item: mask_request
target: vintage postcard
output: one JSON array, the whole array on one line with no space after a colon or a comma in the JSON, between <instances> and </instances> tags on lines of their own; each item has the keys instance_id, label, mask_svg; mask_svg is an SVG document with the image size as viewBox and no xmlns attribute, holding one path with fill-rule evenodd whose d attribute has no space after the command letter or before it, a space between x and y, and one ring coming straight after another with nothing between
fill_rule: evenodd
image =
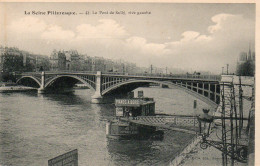
<instances>
[{"instance_id":1,"label":"vintage postcard","mask_svg":"<svg viewBox=\"0 0 260 166\"><path fill-rule=\"evenodd\" d=\"M0 166L93 166L134 165L209 166L213 165L248 166L258 165L255 156L255 105L257 36L257 5L255 1L237 1L221 2L201 1L161 1L147 2L143 1L113 2L60 1L54 2L24 2L0 1Z\"/></svg>"}]
</instances>

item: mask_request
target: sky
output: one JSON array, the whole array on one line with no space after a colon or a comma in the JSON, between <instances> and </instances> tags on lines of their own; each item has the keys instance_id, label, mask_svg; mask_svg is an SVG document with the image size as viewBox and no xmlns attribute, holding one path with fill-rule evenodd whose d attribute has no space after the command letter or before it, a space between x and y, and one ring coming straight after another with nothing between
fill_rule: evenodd
<instances>
[{"instance_id":1,"label":"sky","mask_svg":"<svg viewBox=\"0 0 260 166\"><path fill-rule=\"evenodd\" d=\"M164 68L179 68L183 70L194 71L209 71L213 73L221 73L223 67L228 63L230 72L235 72L236 65L239 53L243 51L247 52L250 46L254 51L255 40L255 4L212 4L188 3L184 4L180 3L38 3L0 3L0 44L6 46L10 47L14 46L20 49L49 56L54 49L59 50L65 50L76 49L79 53L113 59L121 59L125 61L136 63L138 66L147 67L151 65ZM47 11L68 12L76 12L78 15L48 15ZM38 12L38 15L32 13L34 12ZM100 11L104 12L102 15ZM106 12L110 14L104 14Z\"/></svg>"}]
</instances>

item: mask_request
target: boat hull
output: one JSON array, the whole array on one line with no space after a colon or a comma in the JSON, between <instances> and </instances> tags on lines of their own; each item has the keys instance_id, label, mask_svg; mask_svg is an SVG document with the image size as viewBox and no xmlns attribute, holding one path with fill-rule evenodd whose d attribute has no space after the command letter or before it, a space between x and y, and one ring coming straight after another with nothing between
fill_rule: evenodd
<instances>
[{"instance_id":1,"label":"boat hull","mask_svg":"<svg viewBox=\"0 0 260 166\"><path fill-rule=\"evenodd\" d=\"M157 139L162 140L164 132L160 130L156 130L156 127L139 125L134 123L126 122L125 121L123 122L119 120L115 120L117 121L113 121L107 122L106 127L106 134L108 138L115 139Z\"/></svg>"}]
</instances>

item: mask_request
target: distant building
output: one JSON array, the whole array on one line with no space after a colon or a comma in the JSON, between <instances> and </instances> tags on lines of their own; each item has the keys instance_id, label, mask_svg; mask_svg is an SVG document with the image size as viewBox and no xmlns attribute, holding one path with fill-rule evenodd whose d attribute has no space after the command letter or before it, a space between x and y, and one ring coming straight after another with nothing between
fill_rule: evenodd
<instances>
[{"instance_id":1,"label":"distant building","mask_svg":"<svg viewBox=\"0 0 260 166\"><path fill-rule=\"evenodd\" d=\"M58 66L59 70L66 70L66 57L64 52L59 51L58 54Z\"/></svg>"},{"instance_id":2,"label":"distant building","mask_svg":"<svg viewBox=\"0 0 260 166\"><path fill-rule=\"evenodd\" d=\"M113 72L136 73L145 71L143 69L136 66L136 64L132 63L124 62L121 60L116 60L106 59L102 57L91 57L85 54L84 55L80 54L75 50L63 51L58 51L54 50L51 55L50 58L51 70L57 71L59 70L80 71L94 71L109 72Z\"/></svg>"},{"instance_id":3,"label":"distant building","mask_svg":"<svg viewBox=\"0 0 260 166\"><path fill-rule=\"evenodd\" d=\"M18 48L12 47L11 48L5 47L0 47L0 71L3 72L8 72L23 71L23 56L21 52L20 52Z\"/></svg>"},{"instance_id":4,"label":"distant building","mask_svg":"<svg viewBox=\"0 0 260 166\"><path fill-rule=\"evenodd\" d=\"M249 53L243 52L242 52L239 54L238 61L237 60L238 65L239 65L247 61L255 61L255 52L254 51L252 52L250 48L248 52Z\"/></svg>"},{"instance_id":5,"label":"distant building","mask_svg":"<svg viewBox=\"0 0 260 166\"><path fill-rule=\"evenodd\" d=\"M70 70L71 66L71 57L69 52L67 51L65 51L66 61L66 70Z\"/></svg>"},{"instance_id":6,"label":"distant building","mask_svg":"<svg viewBox=\"0 0 260 166\"><path fill-rule=\"evenodd\" d=\"M66 56L64 52L54 50L51 55L50 57L51 69L51 70L56 71L62 70L66 70Z\"/></svg>"},{"instance_id":7,"label":"distant building","mask_svg":"<svg viewBox=\"0 0 260 166\"><path fill-rule=\"evenodd\" d=\"M30 72L31 71L37 71L37 56L33 54L29 54L31 53L25 51L21 51L21 52L23 56L23 61L24 71Z\"/></svg>"},{"instance_id":8,"label":"distant building","mask_svg":"<svg viewBox=\"0 0 260 166\"><path fill-rule=\"evenodd\" d=\"M49 71L50 69L50 61L47 56L39 55L38 57L37 55L36 64L36 70L39 71Z\"/></svg>"},{"instance_id":9,"label":"distant building","mask_svg":"<svg viewBox=\"0 0 260 166\"><path fill-rule=\"evenodd\" d=\"M101 57L93 57L92 60L92 64L91 62L92 66L92 71L102 71L102 72L106 71L105 59Z\"/></svg>"},{"instance_id":10,"label":"distant building","mask_svg":"<svg viewBox=\"0 0 260 166\"><path fill-rule=\"evenodd\" d=\"M241 52L239 55L238 63L239 62L245 62L247 59L247 53L245 52Z\"/></svg>"},{"instance_id":11,"label":"distant building","mask_svg":"<svg viewBox=\"0 0 260 166\"><path fill-rule=\"evenodd\" d=\"M255 61L255 52L252 52L252 61Z\"/></svg>"},{"instance_id":12,"label":"distant building","mask_svg":"<svg viewBox=\"0 0 260 166\"><path fill-rule=\"evenodd\" d=\"M253 50L252 52L249 46L249 50L248 53L244 52L241 52L239 55L239 57L237 63L237 69L236 73L237 75L248 76L254 76L255 70L255 53Z\"/></svg>"},{"instance_id":13,"label":"distant building","mask_svg":"<svg viewBox=\"0 0 260 166\"><path fill-rule=\"evenodd\" d=\"M42 70L49 70L49 66L50 66L48 57L43 55L33 54L26 51L20 50L18 48L12 47L4 47L0 46L0 71L6 71L4 72L11 71L24 72L28 72L39 71L41 67Z\"/></svg>"},{"instance_id":14,"label":"distant building","mask_svg":"<svg viewBox=\"0 0 260 166\"><path fill-rule=\"evenodd\" d=\"M58 53L55 49L51 54L50 56L51 70L57 71L58 69L58 59L59 61L58 57Z\"/></svg>"}]
</instances>

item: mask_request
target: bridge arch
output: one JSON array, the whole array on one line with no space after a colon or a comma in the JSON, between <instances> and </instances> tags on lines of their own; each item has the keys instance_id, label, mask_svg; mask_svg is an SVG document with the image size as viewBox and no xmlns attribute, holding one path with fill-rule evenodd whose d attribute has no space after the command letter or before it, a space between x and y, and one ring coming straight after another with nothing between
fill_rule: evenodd
<instances>
[{"instance_id":1,"label":"bridge arch","mask_svg":"<svg viewBox=\"0 0 260 166\"><path fill-rule=\"evenodd\" d=\"M218 106L218 104L211 100L209 98L194 91L185 87L178 85L172 82L166 81L148 80L128 80L114 85L106 89L101 92L102 96L103 96L120 87L131 84L140 83L154 83L167 85L169 88L173 87L181 90L203 101L209 105L213 108L216 109Z\"/></svg>"},{"instance_id":2,"label":"bridge arch","mask_svg":"<svg viewBox=\"0 0 260 166\"><path fill-rule=\"evenodd\" d=\"M23 80L24 79L28 78L36 82L39 86L40 87L41 86L41 82L36 78L32 76L23 76L16 81L17 84Z\"/></svg>"},{"instance_id":3,"label":"bridge arch","mask_svg":"<svg viewBox=\"0 0 260 166\"><path fill-rule=\"evenodd\" d=\"M47 81L45 85L45 88L49 87L51 84L60 78L66 77L69 78L73 78L85 84L86 84L86 86L90 89L95 91L94 87L90 85L87 81L77 76L71 75L59 75L57 76L56 76Z\"/></svg>"}]
</instances>

